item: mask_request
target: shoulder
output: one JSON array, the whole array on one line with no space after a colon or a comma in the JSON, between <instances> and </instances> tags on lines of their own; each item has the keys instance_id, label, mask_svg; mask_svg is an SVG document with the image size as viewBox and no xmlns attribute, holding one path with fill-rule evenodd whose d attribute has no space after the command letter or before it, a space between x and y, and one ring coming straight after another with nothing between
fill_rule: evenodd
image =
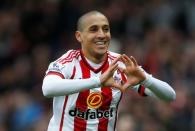
<instances>
[{"instance_id":1,"label":"shoulder","mask_svg":"<svg viewBox=\"0 0 195 131\"><path fill-rule=\"evenodd\" d=\"M80 50L68 50L68 51L56 60L55 63L58 63L63 65L64 64L72 62L75 58L76 60L80 54Z\"/></svg>"},{"instance_id":2,"label":"shoulder","mask_svg":"<svg viewBox=\"0 0 195 131\"><path fill-rule=\"evenodd\" d=\"M68 77L70 72L73 70L75 62L73 61L76 59L78 59L78 57L80 54L80 50L70 50L68 51L56 60L50 63L48 68L47 73L50 72L57 72L64 75L64 76Z\"/></svg>"}]
</instances>

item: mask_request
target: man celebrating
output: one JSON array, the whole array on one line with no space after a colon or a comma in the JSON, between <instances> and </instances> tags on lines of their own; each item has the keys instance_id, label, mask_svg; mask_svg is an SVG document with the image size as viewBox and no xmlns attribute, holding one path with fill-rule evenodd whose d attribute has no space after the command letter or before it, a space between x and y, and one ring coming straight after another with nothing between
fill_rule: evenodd
<instances>
[{"instance_id":1,"label":"man celebrating","mask_svg":"<svg viewBox=\"0 0 195 131\"><path fill-rule=\"evenodd\" d=\"M144 71L137 63L134 57L129 57L124 54L122 55L109 51L108 48L111 39L110 28L108 20L103 14L97 11L91 11L80 17L77 24L77 30L75 33L76 38L81 45L81 50L70 50L63 55L58 59L50 64L43 82L42 88L44 96L49 97L53 97L53 116L51 119L48 127L48 131L114 131L115 129L118 105L120 101L122 93L123 92L128 89L133 89L144 96L151 96L155 98L159 98L165 101L170 101L174 100L176 96L175 92L169 84L153 77Z\"/></svg>"}]
</instances>

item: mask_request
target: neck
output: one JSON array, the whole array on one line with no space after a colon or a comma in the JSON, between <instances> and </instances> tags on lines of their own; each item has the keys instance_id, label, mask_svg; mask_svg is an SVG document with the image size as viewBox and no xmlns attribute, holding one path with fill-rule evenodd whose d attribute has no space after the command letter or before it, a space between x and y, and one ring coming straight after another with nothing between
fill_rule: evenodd
<instances>
[{"instance_id":1,"label":"neck","mask_svg":"<svg viewBox=\"0 0 195 131\"><path fill-rule=\"evenodd\" d=\"M107 57L107 53L106 53L103 55L92 55L94 56L90 55L89 55L82 51L83 55L84 56L89 60L96 64L99 64L105 61Z\"/></svg>"}]
</instances>

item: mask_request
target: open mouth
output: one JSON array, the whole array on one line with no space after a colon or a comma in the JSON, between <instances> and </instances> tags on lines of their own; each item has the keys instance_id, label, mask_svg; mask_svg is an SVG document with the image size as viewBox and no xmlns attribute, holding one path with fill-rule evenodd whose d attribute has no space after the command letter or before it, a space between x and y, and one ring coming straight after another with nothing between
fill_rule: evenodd
<instances>
[{"instance_id":1,"label":"open mouth","mask_svg":"<svg viewBox=\"0 0 195 131\"><path fill-rule=\"evenodd\" d=\"M99 41L94 43L97 45L106 45L106 42L104 41Z\"/></svg>"}]
</instances>

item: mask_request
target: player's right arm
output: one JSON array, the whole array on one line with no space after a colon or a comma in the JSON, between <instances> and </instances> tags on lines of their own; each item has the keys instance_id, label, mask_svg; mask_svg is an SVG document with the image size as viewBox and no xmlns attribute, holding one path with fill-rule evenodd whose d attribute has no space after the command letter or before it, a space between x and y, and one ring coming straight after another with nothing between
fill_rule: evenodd
<instances>
[{"instance_id":1,"label":"player's right arm","mask_svg":"<svg viewBox=\"0 0 195 131\"><path fill-rule=\"evenodd\" d=\"M67 70L65 66L58 63L51 63L42 84L42 89L44 96L49 97L60 96L67 95L80 92L85 90L88 89L96 88L102 86L121 86L113 80L113 74L114 72L117 68L118 67L117 62L119 58L118 58L113 61L113 62L109 67L107 71L106 71L99 77L93 77L86 79L72 79L64 77L63 73L61 73L65 71L63 70Z\"/></svg>"},{"instance_id":2,"label":"player's right arm","mask_svg":"<svg viewBox=\"0 0 195 131\"><path fill-rule=\"evenodd\" d=\"M43 82L42 89L44 96L49 97L60 96L67 95L75 93L88 89L95 88L100 86L100 81L99 77L94 77L86 79L64 79L57 75L48 75L44 78Z\"/></svg>"}]
</instances>

